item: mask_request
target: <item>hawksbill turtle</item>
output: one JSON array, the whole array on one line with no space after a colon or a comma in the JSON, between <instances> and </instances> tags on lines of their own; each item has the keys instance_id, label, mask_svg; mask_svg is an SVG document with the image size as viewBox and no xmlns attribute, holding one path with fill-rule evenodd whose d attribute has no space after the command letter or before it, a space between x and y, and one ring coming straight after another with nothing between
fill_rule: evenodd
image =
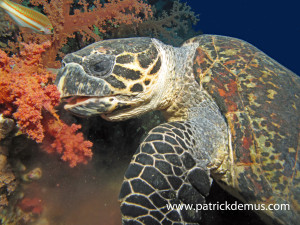
<instances>
[{"instance_id":1,"label":"hawksbill turtle","mask_svg":"<svg viewBox=\"0 0 300 225\"><path fill-rule=\"evenodd\" d=\"M138 148L126 172L119 196L123 224L144 224L148 225L163 224L201 224L201 210L195 210L200 204L204 204L213 180L235 197L248 204L259 204L267 209L255 211L269 224L299 224L300 216L299 128L300 88L300 78L295 74L247 42L229 37L213 35L201 35L188 40L180 47L174 47L163 43L156 39L140 37L100 41L68 55L63 60L63 66L58 73L56 81L62 99L66 102L65 109L80 116L90 116L99 115L106 120L113 121L125 120L155 110L160 110L168 121L152 129ZM191 209L170 208L170 204L190 204ZM275 207L284 205L289 208L278 210L271 210Z\"/></svg>"}]
</instances>

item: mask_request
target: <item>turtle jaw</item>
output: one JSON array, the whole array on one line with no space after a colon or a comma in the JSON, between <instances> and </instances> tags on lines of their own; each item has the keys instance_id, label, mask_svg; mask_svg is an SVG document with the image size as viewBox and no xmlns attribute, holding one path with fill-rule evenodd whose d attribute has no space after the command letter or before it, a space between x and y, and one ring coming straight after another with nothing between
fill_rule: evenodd
<instances>
[{"instance_id":1,"label":"turtle jaw","mask_svg":"<svg viewBox=\"0 0 300 225\"><path fill-rule=\"evenodd\" d=\"M104 116L104 114L107 115L114 113L112 114L118 114L122 112L127 109L131 108L131 104L128 100L127 102L118 100L118 96L99 97L95 96L73 96L75 97L70 97L62 99L63 102L65 102L64 109L78 116L84 117L97 116L102 116L106 119L108 120L109 116Z\"/></svg>"},{"instance_id":2,"label":"turtle jaw","mask_svg":"<svg viewBox=\"0 0 300 225\"><path fill-rule=\"evenodd\" d=\"M64 109L78 116L85 117L95 116L105 112L109 112L113 110L115 108L114 104L113 104L106 100L102 98L96 97L71 97L67 99L67 103L64 105Z\"/></svg>"},{"instance_id":3,"label":"turtle jaw","mask_svg":"<svg viewBox=\"0 0 300 225\"><path fill-rule=\"evenodd\" d=\"M100 116L104 119L110 121L120 121L135 117L139 115L144 113L144 109L146 108L143 103L145 103L135 96L129 96L118 95L114 96L101 97L93 96L72 96L63 98L62 101L65 102L64 109L80 117Z\"/></svg>"},{"instance_id":4,"label":"turtle jaw","mask_svg":"<svg viewBox=\"0 0 300 225\"><path fill-rule=\"evenodd\" d=\"M129 96L118 95L114 96L102 97L84 96L80 96L68 97L61 100L65 102L64 109L80 117L100 116L104 119L108 121L121 121L136 117L145 113L146 112L151 111L151 108L143 101L137 96Z\"/></svg>"}]
</instances>

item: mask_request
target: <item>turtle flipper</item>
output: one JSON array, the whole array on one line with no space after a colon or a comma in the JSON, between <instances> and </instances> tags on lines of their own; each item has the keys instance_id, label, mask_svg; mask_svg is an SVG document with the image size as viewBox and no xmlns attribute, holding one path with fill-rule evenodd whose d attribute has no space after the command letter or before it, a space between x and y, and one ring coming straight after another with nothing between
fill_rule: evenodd
<instances>
[{"instance_id":1,"label":"turtle flipper","mask_svg":"<svg viewBox=\"0 0 300 225\"><path fill-rule=\"evenodd\" d=\"M194 144L191 138L185 136L192 133L191 128L186 122L173 122L160 125L152 130L138 149L131 162L125 174L125 179L120 192L121 210L123 217L123 224L143 224L147 225L162 224L198 224L201 218L200 211L195 210L197 204L201 204L205 202L205 197L209 192L212 180L209 176L209 170L198 167L197 163L192 155L192 151ZM194 209L176 209L181 206L190 206Z\"/></svg>"}]
</instances>

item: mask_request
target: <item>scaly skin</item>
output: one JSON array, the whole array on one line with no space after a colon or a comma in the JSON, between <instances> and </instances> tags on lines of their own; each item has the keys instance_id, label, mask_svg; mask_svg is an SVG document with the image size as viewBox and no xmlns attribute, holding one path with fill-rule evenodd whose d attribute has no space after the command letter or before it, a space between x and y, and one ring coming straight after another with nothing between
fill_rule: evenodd
<instances>
[{"instance_id":1,"label":"scaly skin","mask_svg":"<svg viewBox=\"0 0 300 225\"><path fill-rule=\"evenodd\" d=\"M77 52L67 55L64 60L64 65L57 77L57 84L63 99L67 102L65 109L82 116L100 115L105 119L112 121L125 120L153 110L162 110L168 122L153 129L141 144L128 167L120 195L123 224L201 224L201 213L194 210L167 210L166 203L204 203L210 189L212 178L226 190L246 203L262 203L266 204L289 203L292 210L272 211L258 211L264 220L271 224L297 224L299 218L299 134L299 106L300 80L297 76L246 42L233 38L209 35L203 35L187 40L180 49L165 45L157 40L148 38L135 38L103 41L91 45Z\"/></svg>"}]
</instances>

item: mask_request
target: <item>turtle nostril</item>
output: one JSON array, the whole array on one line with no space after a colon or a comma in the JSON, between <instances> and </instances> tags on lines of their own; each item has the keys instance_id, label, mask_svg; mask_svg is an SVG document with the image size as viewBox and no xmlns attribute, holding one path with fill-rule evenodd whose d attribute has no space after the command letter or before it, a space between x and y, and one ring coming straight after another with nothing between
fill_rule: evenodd
<instances>
[{"instance_id":1,"label":"turtle nostril","mask_svg":"<svg viewBox=\"0 0 300 225\"><path fill-rule=\"evenodd\" d=\"M82 62L82 57L78 56L74 54L70 53L71 54L68 54L64 57L62 62L65 64L72 63L76 63L81 64Z\"/></svg>"}]
</instances>

